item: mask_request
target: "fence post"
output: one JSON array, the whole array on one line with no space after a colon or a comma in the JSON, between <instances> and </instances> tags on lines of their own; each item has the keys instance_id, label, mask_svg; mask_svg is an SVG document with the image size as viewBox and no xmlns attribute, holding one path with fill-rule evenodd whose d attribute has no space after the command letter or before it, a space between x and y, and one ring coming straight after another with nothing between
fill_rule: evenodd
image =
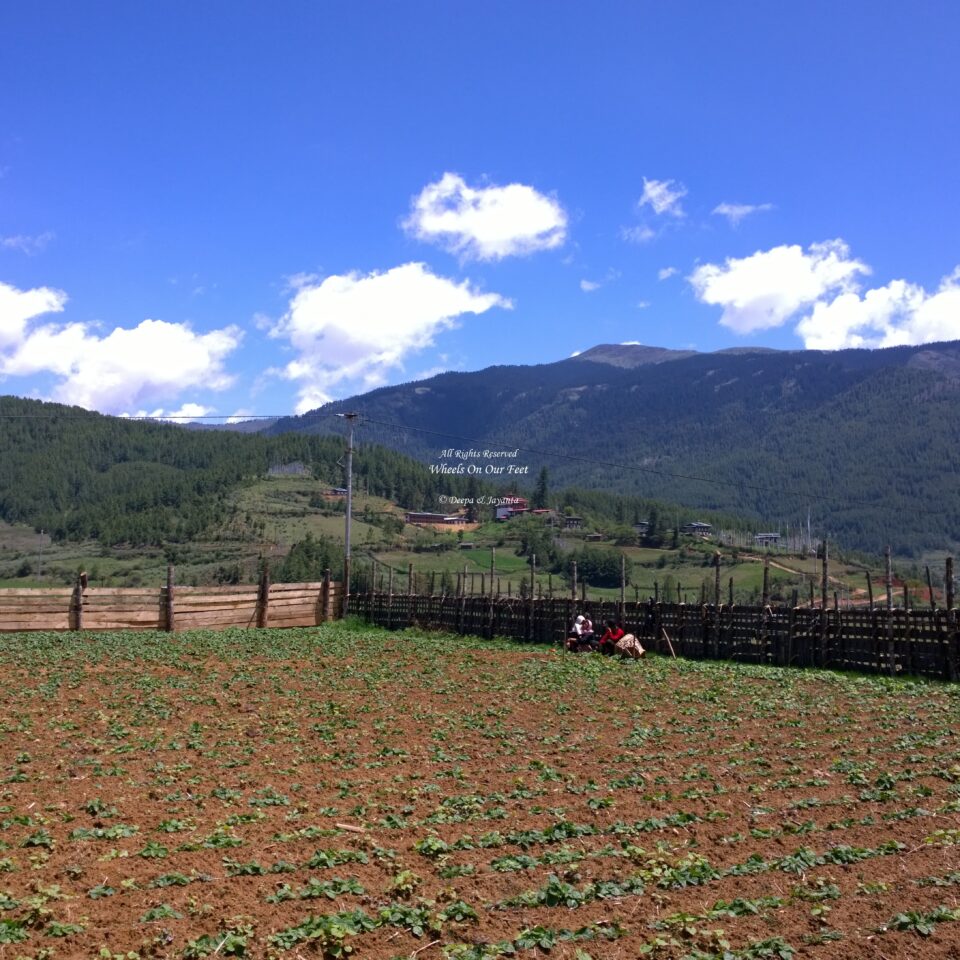
<instances>
[{"instance_id":1,"label":"fence post","mask_svg":"<svg viewBox=\"0 0 960 960\"><path fill-rule=\"evenodd\" d=\"M413 622L414 590L414 581L413 564L411 560L408 564L408 580L407 603L407 627L409 628Z\"/></svg>"},{"instance_id":2,"label":"fence post","mask_svg":"<svg viewBox=\"0 0 960 960\"><path fill-rule=\"evenodd\" d=\"M827 650L828 646L828 624L827 615L828 593L829 561L828 542L825 538L822 543L821 603L820 612L820 653L818 666L824 669L828 664Z\"/></svg>"},{"instance_id":3,"label":"fence post","mask_svg":"<svg viewBox=\"0 0 960 960\"><path fill-rule=\"evenodd\" d=\"M82 630L83 624L83 587L80 574L78 574L75 585L71 605L73 609L73 625L72 629L76 631Z\"/></svg>"},{"instance_id":4,"label":"fence post","mask_svg":"<svg viewBox=\"0 0 960 960\"><path fill-rule=\"evenodd\" d=\"M902 651L905 645L908 672L912 674L913 666L913 657L911 633L910 601L908 585L905 580L904 585L904 621L903 644L900 646ZM891 669L892 673L896 671Z\"/></svg>"},{"instance_id":5,"label":"fence post","mask_svg":"<svg viewBox=\"0 0 960 960\"><path fill-rule=\"evenodd\" d=\"M387 601L386 624L386 629L391 629L392 624L393 592L394 569L391 564L388 570L388 594Z\"/></svg>"},{"instance_id":6,"label":"fence post","mask_svg":"<svg viewBox=\"0 0 960 960\"><path fill-rule=\"evenodd\" d=\"M617 620L618 623L622 624L625 614L625 600L626 578L626 556L621 553L620 591L620 596Z\"/></svg>"},{"instance_id":7,"label":"fence post","mask_svg":"<svg viewBox=\"0 0 960 960\"><path fill-rule=\"evenodd\" d=\"M531 552L530 565L531 569L530 582L530 592L527 606L528 610L526 629L526 639L531 641L533 634L533 625L535 605L534 601L535 597L536 565L536 555Z\"/></svg>"},{"instance_id":8,"label":"fence post","mask_svg":"<svg viewBox=\"0 0 960 960\"><path fill-rule=\"evenodd\" d=\"M895 675L894 650L893 615L893 586L892 563L892 548L888 544L885 550L885 570L887 595L886 608L887 621L886 626L886 652L888 660L888 670L891 675Z\"/></svg>"},{"instance_id":9,"label":"fence post","mask_svg":"<svg viewBox=\"0 0 960 960\"><path fill-rule=\"evenodd\" d=\"M269 603L270 581L269 563L265 562L261 576L258 593L257 606L257 627L263 628L268 626L269 620Z\"/></svg>"},{"instance_id":10,"label":"fence post","mask_svg":"<svg viewBox=\"0 0 960 960\"><path fill-rule=\"evenodd\" d=\"M174 588L175 570L173 565L168 565L167 570L167 574L165 600L165 612L164 623L166 632L174 632L176 623L175 618L175 599Z\"/></svg>"},{"instance_id":11,"label":"fence post","mask_svg":"<svg viewBox=\"0 0 960 960\"><path fill-rule=\"evenodd\" d=\"M322 606L321 610L322 622L325 622L330 619L331 605L331 599L330 595L331 589L331 571L329 567L324 569L324 574L322 590Z\"/></svg>"},{"instance_id":12,"label":"fence post","mask_svg":"<svg viewBox=\"0 0 960 960\"><path fill-rule=\"evenodd\" d=\"M945 599L947 610L948 639L947 660L947 671L949 680L956 681L958 672L957 663L957 648L958 644L956 614L954 607L955 592L953 556L948 556L945 562Z\"/></svg>"},{"instance_id":13,"label":"fence post","mask_svg":"<svg viewBox=\"0 0 960 960\"><path fill-rule=\"evenodd\" d=\"M930 608L932 612L936 610L936 604L934 590L929 566L927 564L926 569L926 577L928 588Z\"/></svg>"}]
</instances>

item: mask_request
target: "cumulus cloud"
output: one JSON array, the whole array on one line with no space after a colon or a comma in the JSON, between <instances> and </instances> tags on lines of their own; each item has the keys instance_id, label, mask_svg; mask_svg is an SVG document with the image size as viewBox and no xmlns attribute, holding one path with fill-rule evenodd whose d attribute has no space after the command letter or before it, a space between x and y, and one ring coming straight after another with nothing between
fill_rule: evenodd
<instances>
[{"instance_id":1,"label":"cumulus cloud","mask_svg":"<svg viewBox=\"0 0 960 960\"><path fill-rule=\"evenodd\" d=\"M46 287L22 290L0 281L0 351L17 345L23 340L29 321L45 314L61 312L68 299L65 292ZM3 352L0 352L0 365L2 365Z\"/></svg>"},{"instance_id":2,"label":"cumulus cloud","mask_svg":"<svg viewBox=\"0 0 960 960\"><path fill-rule=\"evenodd\" d=\"M288 310L271 332L271 336L288 340L298 356L282 370L285 377L300 384L297 412L302 413L332 400L332 390L339 385L362 385L367 389L386 381L390 372L402 368L405 358L431 345L439 332L454 327L463 314L481 314L494 307L511 308L511 302L495 293L480 293L466 281L459 283L433 274L425 264L416 262L402 265L381 273L336 275L302 285L290 302Z\"/></svg>"},{"instance_id":3,"label":"cumulus cloud","mask_svg":"<svg viewBox=\"0 0 960 960\"><path fill-rule=\"evenodd\" d=\"M408 233L423 241L438 243L448 250L466 259L493 260L559 247L566 239L567 216L562 206L554 199L527 185L516 183L505 186L471 187L458 174L447 172L435 183L429 184L413 199L411 212L403 224Z\"/></svg>"},{"instance_id":4,"label":"cumulus cloud","mask_svg":"<svg viewBox=\"0 0 960 960\"><path fill-rule=\"evenodd\" d=\"M233 326L203 334L194 332L188 325L148 319L133 328L116 328L106 336L101 336L87 324L43 325L31 329L12 351L0 355L0 374L8 376L27 376L49 372L60 379L51 393L54 400L114 414L155 405L199 386L216 391L226 389L234 382L224 369L224 359L239 345L242 331Z\"/></svg>"},{"instance_id":5,"label":"cumulus cloud","mask_svg":"<svg viewBox=\"0 0 960 960\"><path fill-rule=\"evenodd\" d=\"M601 283L584 279L581 279L579 285L581 290L586 293L593 292L599 289L602 285Z\"/></svg>"},{"instance_id":6,"label":"cumulus cloud","mask_svg":"<svg viewBox=\"0 0 960 960\"><path fill-rule=\"evenodd\" d=\"M16 250L30 256L43 250L56 235L50 231L35 235L20 235L0 236L0 248Z\"/></svg>"},{"instance_id":7,"label":"cumulus cloud","mask_svg":"<svg viewBox=\"0 0 960 960\"><path fill-rule=\"evenodd\" d=\"M662 281L668 279L678 273L678 268L671 266L659 269L657 274L658 280Z\"/></svg>"},{"instance_id":8,"label":"cumulus cloud","mask_svg":"<svg viewBox=\"0 0 960 960\"><path fill-rule=\"evenodd\" d=\"M686 216L679 201L688 193L684 185L672 180L658 180L643 178L644 187L642 195L638 203L638 207L650 206L656 215L670 215L678 218Z\"/></svg>"},{"instance_id":9,"label":"cumulus cloud","mask_svg":"<svg viewBox=\"0 0 960 960\"><path fill-rule=\"evenodd\" d=\"M857 276L871 272L864 263L850 257L849 248L841 239L809 245L805 252L799 245L783 245L742 258L728 258L723 265L705 264L697 268L688 278L701 302L723 307L720 323L741 334L780 326L799 312L826 298L857 289Z\"/></svg>"},{"instance_id":10,"label":"cumulus cloud","mask_svg":"<svg viewBox=\"0 0 960 960\"><path fill-rule=\"evenodd\" d=\"M688 277L700 301L724 308L720 322L740 334L770 328L796 320L795 332L808 349L878 348L960 339L960 265L932 292L900 278L863 292L861 278L871 273L869 266L851 257L849 248L840 240L810 245L805 252L800 246L780 246L740 259L728 259L724 265L705 264Z\"/></svg>"},{"instance_id":11,"label":"cumulus cloud","mask_svg":"<svg viewBox=\"0 0 960 960\"><path fill-rule=\"evenodd\" d=\"M58 324L37 319L63 310L68 298L64 292L43 287L24 291L0 282L0 378L51 374L56 380L50 399L111 413L119 413L162 403L200 385L207 389L222 390L233 382L224 369L224 359L240 343L241 333L235 326L203 334L195 333L187 325L147 319L134 328L117 328L103 337L89 323Z\"/></svg>"},{"instance_id":12,"label":"cumulus cloud","mask_svg":"<svg viewBox=\"0 0 960 960\"><path fill-rule=\"evenodd\" d=\"M867 290L862 296L856 292L844 293L830 301L817 302L809 315L800 320L796 330L807 348L831 350L852 347L884 347L960 339L960 266L943 279L935 292L929 293L923 287L898 279L882 287Z\"/></svg>"},{"instance_id":13,"label":"cumulus cloud","mask_svg":"<svg viewBox=\"0 0 960 960\"><path fill-rule=\"evenodd\" d=\"M745 218L754 213L771 211L773 207L772 203L765 203L754 205L748 204L728 203L724 202L718 205L713 209L712 214L725 217L732 227L736 227Z\"/></svg>"}]
</instances>

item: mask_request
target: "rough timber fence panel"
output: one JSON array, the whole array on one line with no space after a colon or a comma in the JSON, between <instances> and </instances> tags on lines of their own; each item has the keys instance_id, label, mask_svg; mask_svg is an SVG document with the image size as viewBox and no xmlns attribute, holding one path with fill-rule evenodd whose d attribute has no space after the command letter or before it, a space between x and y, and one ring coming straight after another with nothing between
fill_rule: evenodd
<instances>
[{"instance_id":1,"label":"rough timber fence panel","mask_svg":"<svg viewBox=\"0 0 960 960\"><path fill-rule=\"evenodd\" d=\"M82 587L38 589L0 589L0 633L46 631L171 630L178 632L194 629L220 630L235 627L255 627L260 623L277 627L314 626L339 615L342 592L340 583L324 581L297 584L277 583L263 585L210 587L110 588Z\"/></svg>"},{"instance_id":2,"label":"rough timber fence panel","mask_svg":"<svg viewBox=\"0 0 960 960\"><path fill-rule=\"evenodd\" d=\"M668 639L677 655L695 659L716 659L758 664L846 669L894 675L914 675L956 680L960 666L960 644L955 611L905 609L827 609L823 617L819 608L809 607L705 605L649 602L625 602L623 628L637 635L648 649L669 654ZM375 592L352 596L352 612L374 624L400 630L412 625L486 637L498 635L539 643L563 643L574 612L586 612L599 628L604 619L617 617L617 603L592 601L571 606L569 598L522 599L517 597L397 595Z\"/></svg>"}]
</instances>

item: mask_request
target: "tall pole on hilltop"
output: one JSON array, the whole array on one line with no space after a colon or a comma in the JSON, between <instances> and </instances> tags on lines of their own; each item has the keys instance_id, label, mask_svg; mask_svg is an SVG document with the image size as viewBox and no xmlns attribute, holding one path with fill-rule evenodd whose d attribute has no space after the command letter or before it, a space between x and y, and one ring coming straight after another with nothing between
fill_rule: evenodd
<instances>
[{"instance_id":1,"label":"tall pole on hilltop","mask_svg":"<svg viewBox=\"0 0 960 960\"><path fill-rule=\"evenodd\" d=\"M352 468L354 425L354 421L358 418L359 414L351 412L337 415L347 420L349 428L348 433L346 467L347 486L345 520L345 540L343 596L342 613L344 617L348 614L350 591L351 561L351 530L353 479Z\"/></svg>"}]
</instances>

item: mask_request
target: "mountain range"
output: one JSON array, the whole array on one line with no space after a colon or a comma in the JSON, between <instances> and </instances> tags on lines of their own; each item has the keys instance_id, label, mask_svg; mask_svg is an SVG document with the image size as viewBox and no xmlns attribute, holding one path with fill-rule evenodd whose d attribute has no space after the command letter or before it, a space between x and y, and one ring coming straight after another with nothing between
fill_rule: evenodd
<instances>
[{"instance_id":1,"label":"mountain range","mask_svg":"<svg viewBox=\"0 0 960 960\"><path fill-rule=\"evenodd\" d=\"M359 442L381 444L431 464L443 462L442 452L454 448L518 450L509 462L529 469L515 478L518 489L530 488L544 466L553 485L573 485L678 502L690 508L730 511L755 518L759 526L775 529L811 523L814 535L833 539L848 547L879 553L888 543L902 556L956 548L960 538L960 341L877 350L783 351L747 347L708 353L631 344L604 344L558 362L539 365L498 365L474 372L450 372L334 402L302 416L281 418L264 432L343 433L345 423L335 415L354 410L363 416L355 431Z\"/></svg>"}]
</instances>

